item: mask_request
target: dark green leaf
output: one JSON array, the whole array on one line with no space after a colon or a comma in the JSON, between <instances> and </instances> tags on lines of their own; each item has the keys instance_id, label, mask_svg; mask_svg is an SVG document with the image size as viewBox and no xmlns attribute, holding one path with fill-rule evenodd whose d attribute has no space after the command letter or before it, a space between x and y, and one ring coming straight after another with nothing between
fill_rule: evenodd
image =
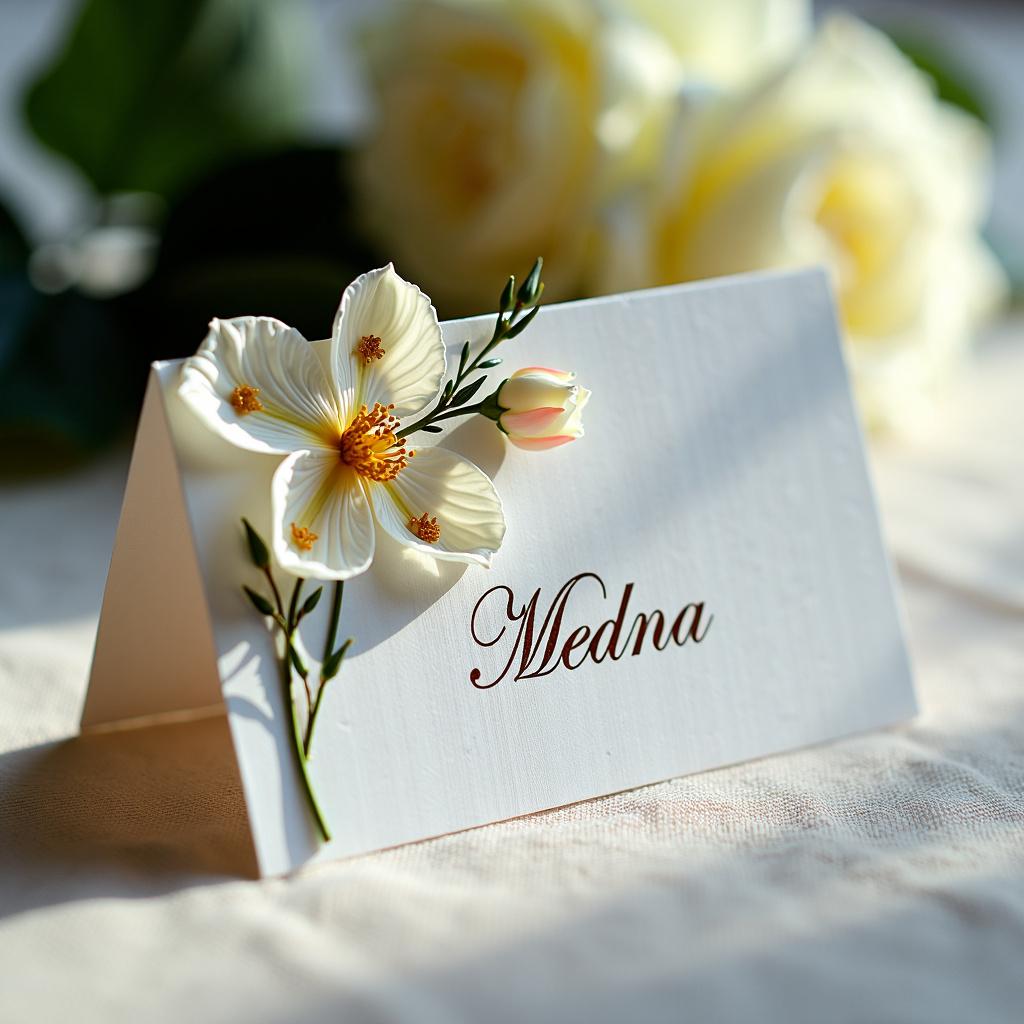
<instances>
[{"instance_id":1,"label":"dark green leaf","mask_svg":"<svg viewBox=\"0 0 1024 1024\"><path fill-rule=\"evenodd\" d=\"M426 425L419 429L426 432L435 433L440 433L444 430L442 427L435 425Z\"/></svg>"},{"instance_id":2,"label":"dark green leaf","mask_svg":"<svg viewBox=\"0 0 1024 1024\"><path fill-rule=\"evenodd\" d=\"M515 277L510 275L506 285L500 297L499 304L499 313L505 313L511 308L515 291Z\"/></svg>"},{"instance_id":3,"label":"dark green leaf","mask_svg":"<svg viewBox=\"0 0 1024 1024\"><path fill-rule=\"evenodd\" d=\"M311 613L317 605L322 595L323 588L320 587L307 597L300 610L299 617L301 618Z\"/></svg>"},{"instance_id":4,"label":"dark green leaf","mask_svg":"<svg viewBox=\"0 0 1024 1024\"><path fill-rule=\"evenodd\" d=\"M454 380L449 380L446 384L443 393L443 399L446 400L450 397L454 389Z\"/></svg>"},{"instance_id":5,"label":"dark green leaf","mask_svg":"<svg viewBox=\"0 0 1024 1024\"><path fill-rule=\"evenodd\" d=\"M457 392L450 403L452 407L457 407L466 404L477 392L484 382L485 378L480 377Z\"/></svg>"},{"instance_id":6,"label":"dark green leaf","mask_svg":"<svg viewBox=\"0 0 1024 1024\"><path fill-rule=\"evenodd\" d=\"M243 585L243 590L253 605L259 613L265 616L273 616L274 610L270 602L260 594L249 587Z\"/></svg>"},{"instance_id":7,"label":"dark green leaf","mask_svg":"<svg viewBox=\"0 0 1024 1024\"><path fill-rule=\"evenodd\" d=\"M464 344L461 352L457 377L461 375L468 362L470 347L468 339Z\"/></svg>"},{"instance_id":8,"label":"dark green leaf","mask_svg":"<svg viewBox=\"0 0 1024 1024\"><path fill-rule=\"evenodd\" d=\"M540 281L543 264L543 259L538 257L529 274L518 292L517 301L521 306L528 306L533 304L540 295Z\"/></svg>"},{"instance_id":9,"label":"dark green leaf","mask_svg":"<svg viewBox=\"0 0 1024 1024\"><path fill-rule=\"evenodd\" d=\"M295 137L301 117L301 102L308 71L305 22L296 4L272 0L158 0L136 5L121 0L89 0L80 6L62 51L30 88L25 101L28 124L43 143L76 164L101 194L122 190L150 191L166 196L226 158Z\"/></svg>"},{"instance_id":10,"label":"dark green leaf","mask_svg":"<svg viewBox=\"0 0 1024 1024\"><path fill-rule=\"evenodd\" d=\"M325 661L321 669L321 678L322 682L326 682L336 676L340 668L344 658L349 648L353 642L353 638L349 638Z\"/></svg>"},{"instance_id":11,"label":"dark green leaf","mask_svg":"<svg viewBox=\"0 0 1024 1024\"><path fill-rule=\"evenodd\" d=\"M494 357L484 361L479 364L479 369L487 369L492 368L502 363L502 358L498 357Z\"/></svg>"},{"instance_id":12,"label":"dark green leaf","mask_svg":"<svg viewBox=\"0 0 1024 1024\"><path fill-rule=\"evenodd\" d=\"M515 338L526 329L538 313L540 308L539 306L536 306L510 329L507 335L509 339Z\"/></svg>"},{"instance_id":13,"label":"dark green leaf","mask_svg":"<svg viewBox=\"0 0 1024 1024\"><path fill-rule=\"evenodd\" d=\"M305 665L302 661L294 645L289 642L288 649L289 656L292 663L299 675L305 678L307 674L307 670Z\"/></svg>"},{"instance_id":14,"label":"dark green leaf","mask_svg":"<svg viewBox=\"0 0 1024 1024\"><path fill-rule=\"evenodd\" d=\"M242 521L245 530L250 556L255 566L262 570L268 568L270 563L270 555L266 544L247 519L243 516Z\"/></svg>"}]
</instances>

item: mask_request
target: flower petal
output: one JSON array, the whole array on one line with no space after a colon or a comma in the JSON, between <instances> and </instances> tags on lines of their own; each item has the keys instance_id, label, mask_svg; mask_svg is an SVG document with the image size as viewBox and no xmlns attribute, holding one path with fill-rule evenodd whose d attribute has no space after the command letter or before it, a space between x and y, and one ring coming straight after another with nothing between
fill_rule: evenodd
<instances>
[{"instance_id":1,"label":"flower petal","mask_svg":"<svg viewBox=\"0 0 1024 1024\"><path fill-rule=\"evenodd\" d=\"M206 337L196 354L185 361L182 368L178 394L212 431L236 446L253 451L282 453L328 446L332 431L336 433L340 415L328 380L313 349L298 331L274 319L261 317L244 317L225 321L213 319ZM260 389L253 395L258 409L240 413L232 404L232 396L237 388Z\"/></svg>"},{"instance_id":2,"label":"flower petal","mask_svg":"<svg viewBox=\"0 0 1024 1024\"><path fill-rule=\"evenodd\" d=\"M561 407L543 407L522 412L505 412L500 419L501 425L508 434L535 437L548 435L566 416L566 411Z\"/></svg>"},{"instance_id":3,"label":"flower petal","mask_svg":"<svg viewBox=\"0 0 1024 1024\"><path fill-rule=\"evenodd\" d=\"M400 543L441 560L473 562L489 566L493 554L500 547L506 528L501 502L489 478L473 464L454 452L439 447L419 448L407 467L390 483L370 486L369 490L378 524ZM424 513L436 519L441 532L437 542L428 543L419 539L409 526L410 520L420 518Z\"/></svg>"},{"instance_id":4,"label":"flower petal","mask_svg":"<svg viewBox=\"0 0 1024 1024\"><path fill-rule=\"evenodd\" d=\"M566 434L540 438L509 437L510 443L522 449L530 451L539 451L549 449L563 445L577 439L578 435Z\"/></svg>"},{"instance_id":5,"label":"flower petal","mask_svg":"<svg viewBox=\"0 0 1024 1024\"><path fill-rule=\"evenodd\" d=\"M272 541L275 558L283 570L294 575L325 580L343 580L367 571L373 559L375 540L372 516L361 478L340 460L336 452L296 452L284 460L274 475L271 488L273 527ZM302 536L303 529L316 537Z\"/></svg>"},{"instance_id":6,"label":"flower petal","mask_svg":"<svg viewBox=\"0 0 1024 1024\"><path fill-rule=\"evenodd\" d=\"M445 372L445 349L436 313L428 298L417 287L402 279L389 264L383 268L363 274L346 289L334 323L332 365L346 415L349 419L361 405L395 404L394 414L400 418L414 415L438 395ZM378 338L384 354L380 359L365 360L356 352L363 338Z\"/></svg>"}]
</instances>

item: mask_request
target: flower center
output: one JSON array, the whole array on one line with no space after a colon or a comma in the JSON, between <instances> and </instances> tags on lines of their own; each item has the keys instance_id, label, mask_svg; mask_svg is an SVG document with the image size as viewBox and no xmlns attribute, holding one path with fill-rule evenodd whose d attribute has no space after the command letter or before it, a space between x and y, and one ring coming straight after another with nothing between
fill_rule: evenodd
<instances>
[{"instance_id":1,"label":"flower center","mask_svg":"<svg viewBox=\"0 0 1024 1024\"><path fill-rule=\"evenodd\" d=\"M411 518L408 525L411 532L420 539L430 544L437 542L441 534L441 529L437 522L436 516L428 519L428 513L424 512L420 518Z\"/></svg>"},{"instance_id":2,"label":"flower center","mask_svg":"<svg viewBox=\"0 0 1024 1024\"><path fill-rule=\"evenodd\" d=\"M238 415L242 416L263 410L263 406L258 397L261 389L248 385L240 385L233 390L230 397L230 403Z\"/></svg>"},{"instance_id":3,"label":"flower center","mask_svg":"<svg viewBox=\"0 0 1024 1024\"><path fill-rule=\"evenodd\" d=\"M300 526L293 522L291 524L291 533L293 542L296 548L303 551L308 551L312 549L314 543L318 538L318 534L314 533L306 527Z\"/></svg>"},{"instance_id":4,"label":"flower center","mask_svg":"<svg viewBox=\"0 0 1024 1024\"><path fill-rule=\"evenodd\" d=\"M400 471L405 468L415 452L406 450L406 442L397 438L396 434L400 426L398 419L390 414L395 405L385 406L376 402L371 412L364 404L340 438L339 447L340 459L361 475L377 482L385 482L395 479Z\"/></svg>"},{"instance_id":5,"label":"flower center","mask_svg":"<svg viewBox=\"0 0 1024 1024\"><path fill-rule=\"evenodd\" d=\"M361 358L366 365L380 359L384 356L385 351L382 347L382 338L371 335L365 335L360 340L356 346L353 354Z\"/></svg>"}]
</instances>

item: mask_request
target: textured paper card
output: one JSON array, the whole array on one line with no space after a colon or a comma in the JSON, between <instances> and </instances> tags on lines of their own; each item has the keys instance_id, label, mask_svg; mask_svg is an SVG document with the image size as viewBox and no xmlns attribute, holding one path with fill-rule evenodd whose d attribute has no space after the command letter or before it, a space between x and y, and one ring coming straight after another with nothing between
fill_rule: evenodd
<instances>
[{"instance_id":1,"label":"textured paper card","mask_svg":"<svg viewBox=\"0 0 1024 1024\"><path fill-rule=\"evenodd\" d=\"M175 393L180 362L154 366L108 584L83 726L225 703L261 871L275 875L307 862L366 852L890 724L913 715L916 701L826 277L819 270L738 277L545 308L516 345L514 365L572 366L591 392L584 439L546 453L525 453L507 446L492 424L477 416L437 440L472 459L493 478L505 505L508 533L491 569L426 561L380 536L373 568L346 585L344 630L356 643L325 700L311 770L335 838L321 845L301 794L272 640L240 593L240 582L257 582L241 541L239 516L269 531L269 481L281 457L238 451L205 431ZM466 340L489 335L493 317L443 324L450 360ZM307 627L307 648L317 651L328 615L323 601Z\"/></svg>"}]
</instances>

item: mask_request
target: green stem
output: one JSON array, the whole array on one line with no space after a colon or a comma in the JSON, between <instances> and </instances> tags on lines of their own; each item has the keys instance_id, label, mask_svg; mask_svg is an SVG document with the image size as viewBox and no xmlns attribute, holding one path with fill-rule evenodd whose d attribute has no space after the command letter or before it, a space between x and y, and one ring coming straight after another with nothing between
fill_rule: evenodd
<instances>
[{"instance_id":1,"label":"green stem","mask_svg":"<svg viewBox=\"0 0 1024 1024\"><path fill-rule=\"evenodd\" d=\"M289 661L286 655L282 663L282 674L284 686L284 697L289 708L292 728L294 752L308 802L324 841L330 841L331 835L323 812L318 802L309 772L295 702L291 692L291 674Z\"/></svg>"},{"instance_id":2,"label":"green stem","mask_svg":"<svg viewBox=\"0 0 1024 1024\"><path fill-rule=\"evenodd\" d=\"M267 579L272 590L275 600L277 610L279 615L283 618L284 614L284 609L281 595L273 576L269 566L261 569Z\"/></svg>"},{"instance_id":3,"label":"green stem","mask_svg":"<svg viewBox=\"0 0 1024 1024\"><path fill-rule=\"evenodd\" d=\"M439 398L433 409L409 427L399 432L398 439L404 438L439 420L478 412L482 403L469 407L454 409L449 408L451 399L460 389L468 376L477 370L479 365L504 338L515 324L516 319L524 307L517 302L507 320L499 319L491 339L457 376L451 388L448 399Z\"/></svg>"},{"instance_id":4,"label":"green stem","mask_svg":"<svg viewBox=\"0 0 1024 1024\"><path fill-rule=\"evenodd\" d=\"M305 580L299 576L294 585L290 601L287 619L289 637L293 633L295 628L298 603Z\"/></svg>"},{"instance_id":5,"label":"green stem","mask_svg":"<svg viewBox=\"0 0 1024 1024\"><path fill-rule=\"evenodd\" d=\"M321 682L312 712L308 722L304 744L304 748L306 759L310 758L315 727L318 720L320 710L328 680ZM353 638L349 638L344 644L341 656L343 660L345 654L353 642Z\"/></svg>"},{"instance_id":6,"label":"green stem","mask_svg":"<svg viewBox=\"0 0 1024 1024\"><path fill-rule=\"evenodd\" d=\"M305 690L307 705L307 715L312 715L313 701L308 676L308 671L298 654L297 650L294 646L294 640L297 624L297 612L299 600L305 579L300 577L296 579L291 596L286 624L287 624L286 633L287 656L291 664L293 664L301 679Z\"/></svg>"},{"instance_id":7,"label":"green stem","mask_svg":"<svg viewBox=\"0 0 1024 1024\"><path fill-rule=\"evenodd\" d=\"M483 408L484 402L480 402L473 405L449 410L434 417L435 421L437 421L469 415L477 413Z\"/></svg>"},{"instance_id":8,"label":"green stem","mask_svg":"<svg viewBox=\"0 0 1024 1024\"><path fill-rule=\"evenodd\" d=\"M321 665L328 659L333 652L340 618L344 593L344 580L335 582L328 628L325 639L323 656L321 660Z\"/></svg>"}]
</instances>

